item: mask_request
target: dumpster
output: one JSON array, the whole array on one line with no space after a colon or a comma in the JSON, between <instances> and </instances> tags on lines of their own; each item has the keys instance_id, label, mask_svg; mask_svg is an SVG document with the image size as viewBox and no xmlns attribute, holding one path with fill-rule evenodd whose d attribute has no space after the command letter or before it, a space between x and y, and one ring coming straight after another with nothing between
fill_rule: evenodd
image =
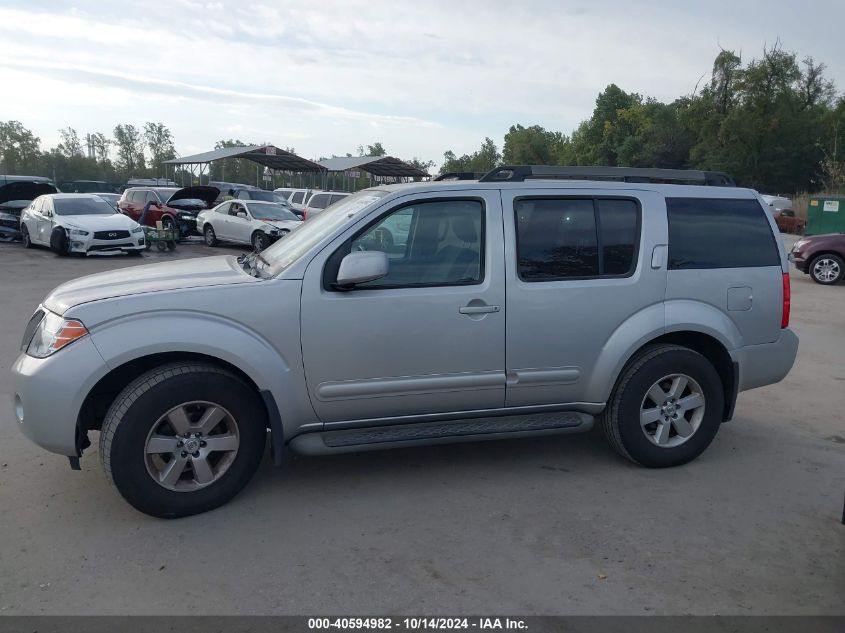
<instances>
[{"instance_id":1,"label":"dumpster","mask_svg":"<svg viewBox=\"0 0 845 633\"><path fill-rule=\"evenodd\" d=\"M805 235L815 235L831 233L845 233L845 195L816 195L809 199L807 210L807 224L805 230Z\"/></svg>"}]
</instances>

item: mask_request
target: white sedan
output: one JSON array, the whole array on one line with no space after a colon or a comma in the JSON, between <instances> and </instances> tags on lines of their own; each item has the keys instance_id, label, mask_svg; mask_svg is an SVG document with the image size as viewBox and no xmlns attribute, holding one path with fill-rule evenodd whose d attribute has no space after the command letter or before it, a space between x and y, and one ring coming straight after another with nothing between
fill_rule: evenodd
<instances>
[{"instance_id":1,"label":"white sedan","mask_svg":"<svg viewBox=\"0 0 845 633\"><path fill-rule=\"evenodd\" d=\"M143 229L139 224L127 216L117 212L108 202L96 195L90 194L50 194L38 196L23 212L21 218L21 232L24 247L29 248L35 245L47 246L59 255L74 254L84 255L93 252L121 252L140 255L145 249L145 237Z\"/></svg>"},{"instance_id":2,"label":"white sedan","mask_svg":"<svg viewBox=\"0 0 845 633\"><path fill-rule=\"evenodd\" d=\"M209 210L201 212L197 217L197 229L201 231L208 246L214 246L220 241L232 242L251 245L255 250L260 251L298 227L302 221L286 207L277 203L251 200L231 200L223 203Z\"/></svg>"}]
</instances>

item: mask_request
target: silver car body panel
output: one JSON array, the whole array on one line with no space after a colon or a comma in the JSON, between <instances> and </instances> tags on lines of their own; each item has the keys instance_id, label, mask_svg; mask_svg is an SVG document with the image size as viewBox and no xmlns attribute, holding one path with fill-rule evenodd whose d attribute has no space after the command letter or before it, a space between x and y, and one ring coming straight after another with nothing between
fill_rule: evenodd
<instances>
[{"instance_id":1,"label":"silver car body panel","mask_svg":"<svg viewBox=\"0 0 845 633\"><path fill-rule=\"evenodd\" d=\"M405 422L460 419L561 410L600 413L623 366L639 348L665 333L691 331L709 335L721 342L739 368L739 389L749 389L780 380L791 368L797 348L797 336L781 326L781 270L770 268L666 272L667 230L665 196L756 198L755 191L731 188L567 181L561 182L487 183L448 181L381 187L388 194L351 214L340 228L315 240L311 248L272 279L259 279L244 272L233 256L202 258L101 273L62 284L43 302L47 309L84 322L91 334L42 361L22 354L13 368L16 392L24 399L24 430L36 443L62 455L76 455L75 428L85 394L108 372L128 362L154 354L183 352L216 358L239 369L258 389L270 391L278 406L286 441L305 431ZM457 197L483 200L485 215L485 274L478 285L337 292L322 288L325 262L344 241L373 220L400 205L414 200ZM524 283L515 274L513 198L534 195L576 196L609 195L636 198L643 209L636 269L625 278ZM464 314L458 311L472 302L501 308L487 314ZM786 271L786 257L781 247L782 270ZM774 220L765 213L776 237ZM284 240L270 248L284 248Z\"/></svg>"}]
</instances>

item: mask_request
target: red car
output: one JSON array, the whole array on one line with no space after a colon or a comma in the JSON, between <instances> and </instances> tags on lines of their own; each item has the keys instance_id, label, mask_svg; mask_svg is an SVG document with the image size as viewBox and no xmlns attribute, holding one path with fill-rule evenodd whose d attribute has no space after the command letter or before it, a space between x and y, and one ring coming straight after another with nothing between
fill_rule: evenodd
<instances>
[{"instance_id":1,"label":"red car","mask_svg":"<svg viewBox=\"0 0 845 633\"><path fill-rule=\"evenodd\" d=\"M795 243L789 255L790 260L798 270L807 274L817 283L825 285L832 285L841 281L845 272L845 234L839 233L803 237Z\"/></svg>"},{"instance_id":2,"label":"red car","mask_svg":"<svg viewBox=\"0 0 845 633\"><path fill-rule=\"evenodd\" d=\"M143 223L149 226L156 226L160 220L164 228L171 229L179 228L181 235L196 234L196 217L199 212L211 208L219 193L217 187L205 186L192 186L183 188L167 187L135 187L127 188L118 202L120 212L139 222L147 201L151 203Z\"/></svg>"}]
</instances>

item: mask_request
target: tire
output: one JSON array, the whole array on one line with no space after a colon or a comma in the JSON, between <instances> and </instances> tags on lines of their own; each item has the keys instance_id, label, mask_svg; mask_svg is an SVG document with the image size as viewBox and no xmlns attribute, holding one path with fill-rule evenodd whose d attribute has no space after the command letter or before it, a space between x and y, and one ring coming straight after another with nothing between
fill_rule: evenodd
<instances>
[{"instance_id":1,"label":"tire","mask_svg":"<svg viewBox=\"0 0 845 633\"><path fill-rule=\"evenodd\" d=\"M218 241L216 237L216 234L213 228L210 224L206 224L204 228L203 233L204 239L206 246L213 247L217 245Z\"/></svg>"},{"instance_id":2,"label":"tire","mask_svg":"<svg viewBox=\"0 0 845 633\"><path fill-rule=\"evenodd\" d=\"M252 236L251 242L254 250L259 252L264 250L269 244L269 241L266 235L261 231L255 231Z\"/></svg>"},{"instance_id":3,"label":"tire","mask_svg":"<svg viewBox=\"0 0 845 633\"><path fill-rule=\"evenodd\" d=\"M632 360L623 371L600 419L608 441L619 454L645 467L658 468L677 466L693 460L704 451L714 438L720 426L724 409L724 393L720 377L710 362L702 355L685 347L670 345L661 345L648 348ZM667 398L676 384L680 387L685 376L687 387L674 395L680 400L692 404L698 401L690 398L698 392L703 406L693 410L673 409L670 400L664 400L670 408L662 408L649 393L656 386ZM654 416L658 419L646 425L641 424L641 418L648 419ZM670 414L669 424L665 424L664 414ZM677 422L671 415L673 411L677 414ZM677 384L674 377L681 378ZM664 423L668 430L664 434Z\"/></svg>"},{"instance_id":4,"label":"tire","mask_svg":"<svg viewBox=\"0 0 845 633\"><path fill-rule=\"evenodd\" d=\"M159 252L163 252L167 249L167 245L165 241L161 240L160 240L156 242L156 247Z\"/></svg>"},{"instance_id":5,"label":"tire","mask_svg":"<svg viewBox=\"0 0 845 633\"><path fill-rule=\"evenodd\" d=\"M50 249L56 254L60 256L66 256L68 253L68 237L64 228L57 227L52 230L50 241Z\"/></svg>"},{"instance_id":6,"label":"tire","mask_svg":"<svg viewBox=\"0 0 845 633\"><path fill-rule=\"evenodd\" d=\"M812 280L822 285L835 285L841 281L845 272L845 263L841 257L831 254L823 254L813 259L808 268Z\"/></svg>"},{"instance_id":7,"label":"tire","mask_svg":"<svg viewBox=\"0 0 845 633\"><path fill-rule=\"evenodd\" d=\"M177 518L209 511L226 503L240 491L253 476L262 458L266 441L266 413L256 393L236 376L216 366L197 362L170 363L149 371L130 383L112 403L103 422L99 445L100 458L105 471L123 497L137 510L158 518ZM191 415L201 415L203 405L209 405L226 415L202 436L222 447L221 440L235 445L223 451L197 447L200 438L179 436L164 414L178 410L186 414L180 423L184 428L197 429L196 420L186 427ZM171 462L181 467L176 478L168 480L166 473ZM193 465L205 461L207 481L197 483L201 473ZM154 445L160 448L167 444L167 452L148 451ZM171 442L180 446L169 453ZM198 450L188 456L185 451L192 448ZM183 410L180 405L191 403ZM224 433L213 434L215 429Z\"/></svg>"},{"instance_id":8,"label":"tire","mask_svg":"<svg viewBox=\"0 0 845 633\"><path fill-rule=\"evenodd\" d=\"M32 248L32 243L30 235L28 229L24 223L21 223L22 244L24 248Z\"/></svg>"}]
</instances>

